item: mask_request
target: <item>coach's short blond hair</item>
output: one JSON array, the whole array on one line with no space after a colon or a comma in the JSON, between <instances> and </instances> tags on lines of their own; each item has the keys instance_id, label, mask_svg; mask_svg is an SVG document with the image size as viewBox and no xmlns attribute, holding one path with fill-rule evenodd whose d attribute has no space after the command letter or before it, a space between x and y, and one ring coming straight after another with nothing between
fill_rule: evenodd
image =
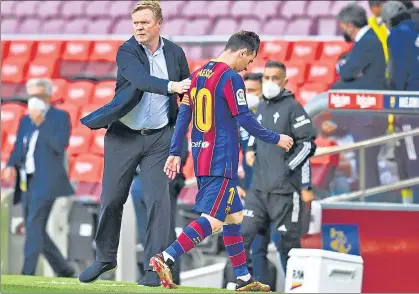
<instances>
[{"instance_id":1,"label":"coach's short blond hair","mask_svg":"<svg viewBox=\"0 0 419 294\"><path fill-rule=\"evenodd\" d=\"M158 0L144 0L139 2L138 2L132 11L132 14L142 10L148 9L152 11L154 16L157 21L163 21L162 9L161 8Z\"/></svg>"}]
</instances>

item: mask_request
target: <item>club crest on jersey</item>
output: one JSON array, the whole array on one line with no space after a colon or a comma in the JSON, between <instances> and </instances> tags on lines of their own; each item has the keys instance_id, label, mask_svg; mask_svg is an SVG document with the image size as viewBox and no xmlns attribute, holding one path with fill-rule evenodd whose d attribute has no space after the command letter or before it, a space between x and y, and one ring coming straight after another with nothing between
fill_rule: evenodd
<instances>
[{"instance_id":1,"label":"club crest on jersey","mask_svg":"<svg viewBox=\"0 0 419 294\"><path fill-rule=\"evenodd\" d=\"M247 103L245 98L245 94L243 89L238 89L236 93L236 97L238 105L246 105Z\"/></svg>"}]
</instances>

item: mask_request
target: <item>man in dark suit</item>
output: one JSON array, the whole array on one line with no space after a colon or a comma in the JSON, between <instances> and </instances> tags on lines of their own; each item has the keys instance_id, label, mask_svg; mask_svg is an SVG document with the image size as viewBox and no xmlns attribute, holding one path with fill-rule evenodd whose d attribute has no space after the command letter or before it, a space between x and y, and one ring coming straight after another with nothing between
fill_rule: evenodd
<instances>
[{"instance_id":1,"label":"man in dark suit","mask_svg":"<svg viewBox=\"0 0 419 294\"><path fill-rule=\"evenodd\" d=\"M117 254L123 209L137 166L140 165L148 223L145 239L144 259L148 260L154 255L166 248L169 243L171 209L168 177L163 173L164 164L169 152L169 147L178 110L177 97L176 93L182 94L188 90L190 85L188 64L184 52L179 46L159 36L162 23L162 12L158 1L145 1L138 4L132 11L132 17L134 36L120 46L116 59L118 67L116 93L111 102L82 119L82 123L92 129L108 128L105 138L104 153L105 168L103 173L100 217L95 238L96 246L96 261L78 277L81 282L92 282L105 272L115 269L117 265ZM160 286L160 281L156 273L146 263L145 267L146 273L139 285Z\"/></svg>"},{"instance_id":2,"label":"man in dark suit","mask_svg":"<svg viewBox=\"0 0 419 294\"><path fill-rule=\"evenodd\" d=\"M346 62L339 64L337 69L340 79L330 87L332 89L348 89L371 90L384 90L386 83L385 79L386 63L382 45L378 37L368 25L367 15L365 9L355 4L350 4L342 9L339 14L338 18L341 27L344 32L344 36L346 41L354 42L354 46L346 58Z\"/></svg>"},{"instance_id":3,"label":"man in dark suit","mask_svg":"<svg viewBox=\"0 0 419 294\"><path fill-rule=\"evenodd\" d=\"M55 200L58 196L68 196L74 193L73 189L69 181L68 174L65 167L65 151L69 142L70 132L70 120L68 114L51 106L50 101L52 90L52 85L50 81L37 79L27 82L27 91L30 97L28 101L29 114L24 116L20 122L14 147L4 172L4 181L11 181L16 179L16 184L14 204L22 202L26 236L24 248L24 265L22 271L22 275L34 275L39 255L42 253L46 258L58 276L72 277L75 271L64 258L62 254L46 232L47 221Z\"/></svg>"}]
</instances>

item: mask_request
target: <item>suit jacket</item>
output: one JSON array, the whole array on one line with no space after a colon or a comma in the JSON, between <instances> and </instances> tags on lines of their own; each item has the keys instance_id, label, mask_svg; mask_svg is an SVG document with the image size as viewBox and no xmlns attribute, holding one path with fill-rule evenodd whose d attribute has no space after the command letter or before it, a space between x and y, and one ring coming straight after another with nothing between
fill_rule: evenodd
<instances>
[{"instance_id":1,"label":"suit jacket","mask_svg":"<svg viewBox=\"0 0 419 294\"><path fill-rule=\"evenodd\" d=\"M51 200L61 196L68 196L75 193L70 183L64 162L66 149L69 142L71 128L68 113L50 106L44 121L39 127L36 127L28 115L24 116L20 121L13 150L7 164L9 166L15 167L18 171L23 168L26 160L26 156L31 135L38 128L39 132L34 152L35 170L28 191L32 196L40 200ZM19 203L21 196L21 192L19 183L20 177L18 177L16 185L14 200L14 204Z\"/></svg>"},{"instance_id":2,"label":"suit jacket","mask_svg":"<svg viewBox=\"0 0 419 294\"><path fill-rule=\"evenodd\" d=\"M124 116L132 110L140 101L144 92L157 93L157 94L168 95L168 85L169 81L151 76L149 62L144 48L132 36L129 40L123 43L119 48L116 59L118 68L115 95L112 101L81 119L81 123L92 129L106 128L111 124ZM164 38L164 45L163 49L166 61L168 73L168 77L170 81L180 81L189 77L190 73L186 57L181 47ZM174 125L175 123L178 111L177 94L169 94L170 100L169 115L169 124Z\"/></svg>"},{"instance_id":3,"label":"suit jacket","mask_svg":"<svg viewBox=\"0 0 419 294\"><path fill-rule=\"evenodd\" d=\"M346 58L346 63L339 68L339 72L340 80L333 84L330 89L349 89L372 90L382 90L386 88L385 71L386 73L386 63L382 45L379 39L372 29L369 29L359 41L355 43L351 51Z\"/></svg>"}]
</instances>

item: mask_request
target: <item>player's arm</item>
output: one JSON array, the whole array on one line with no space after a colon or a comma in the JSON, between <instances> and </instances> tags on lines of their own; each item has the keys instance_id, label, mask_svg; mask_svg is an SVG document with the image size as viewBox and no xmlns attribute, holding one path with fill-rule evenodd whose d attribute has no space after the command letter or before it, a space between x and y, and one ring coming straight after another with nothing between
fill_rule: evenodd
<instances>
[{"instance_id":1,"label":"player's arm","mask_svg":"<svg viewBox=\"0 0 419 294\"><path fill-rule=\"evenodd\" d=\"M273 144L281 144L281 136L275 132L271 130L265 128L256 120L254 116L250 111L247 105L245 94L245 86L243 81L241 77L237 74L230 76L225 85L223 93L232 114L238 123L240 125L251 135L265 142ZM282 148L287 149L289 142L284 147ZM288 138L285 135L284 138Z\"/></svg>"},{"instance_id":2,"label":"player's arm","mask_svg":"<svg viewBox=\"0 0 419 294\"><path fill-rule=\"evenodd\" d=\"M289 119L290 127L292 136L294 139L294 145L290 153L290 156L286 159L285 164L288 173L293 171L302 167L309 158L315 153L316 147L314 142L317 133L309 117L303 108L298 102L291 109Z\"/></svg>"}]
</instances>

